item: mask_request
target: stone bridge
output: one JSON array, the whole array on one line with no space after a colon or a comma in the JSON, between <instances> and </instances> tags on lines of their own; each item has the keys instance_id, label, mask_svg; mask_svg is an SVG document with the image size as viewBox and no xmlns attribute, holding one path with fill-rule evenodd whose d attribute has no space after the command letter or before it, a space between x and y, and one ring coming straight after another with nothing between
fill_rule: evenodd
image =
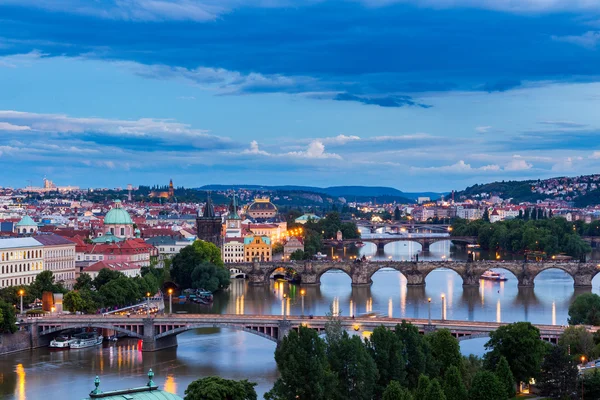
<instances>
[{"instance_id":1,"label":"stone bridge","mask_svg":"<svg viewBox=\"0 0 600 400\"><path fill-rule=\"evenodd\" d=\"M429 251L431 244L441 241L454 241L469 244L478 244L478 238L469 236L448 236L450 235L442 236L441 235L435 236L395 236L389 235L389 237L368 237L366 236L360 239L345 239L341 240L329 239L325 239L321 242L326 245L339 246L346 244L351 244L359 242L367 242L375 244L378 250L383 250L386 245L394 242L407 241L419 243L422 247L422 251Z\"/></svg>"},{"instance_id":2,"label":"stone bridge","mask_svg":"<svg viewBox=\"0 0 600 400\"><path fill-rule=\"evenodd\" d=\"M380 223L368 221L361 221L346 221L349 222L355 222L358 227L364 227L369 229L373 233L380 228L384 228L399 231L403 229L408 232L415 232L420 229L428 229L434 231L447 232L450 226L451 225L445 224L429 224L425 223L403 222L399 221L390 223L391 222L380 222Z\"/></svg>"},{"instance_id":3,"label":"stone bridge","mask_svg":"<svg viewBox=\"0 0 600 400\"><path fill-rule=\"evenodd\" d=\"M154 351L177 346L177 335L190 330L206 327L233 329L251 333L272 341L278 342L292 330L297 330L302 325L322 333L329 318L321 316L311 318L294 316L288 317L269 315L249 315L180 314L149 317L145 316L83 315L65 315L26 319L19 324L30 333L31 344L33 348L47 345L51 339L64 330L80 328L106 330L111 334L116 331L128 336L142 339L142 351ZM445 328L450 330L453 335L460 340L472 337L484 337L506 323L396 318L339 317L342 327L347 330L369 332L379 326L393 328L404 320L413 324L423 333ZM565 327L552 325L537 325L542 339L555 343Z\"/></svg>"},{"instance_id":4,"label":"stone bridge","mask_svg":"<svg viewBox=\"0 0 600 400\"><path fill-rule=\"evenodd\" d=\"M390 268L400 272L406 277L408 286L425 285L425 280L428 274L436 269L444 268L453 270L463 279L463 286L479 286L481 275L486 271L496 268L501 268L510 272L516 277L519 286L528 287L533 287L536 276L543 271L550 269L559 269L564 271L573 278L575 287L581 287L588 288L592 286L592 280L600 270L600 263L586 262L588 263L576 262L548 261L544 262L504 261L477 261L473 262L459 261L425 261L421 262L401 261L333 262L308 261L304 262L235 263L226 265L230 267L234 267L244 272L252 284L268 284L272 273L281 268L294 271L301 279L302 284L320 284L320 280L323 274L331 270L340 270L346 273L352 280L352 286L370 285L372 276L381 269Z\"/></svg>"}]
</instances>

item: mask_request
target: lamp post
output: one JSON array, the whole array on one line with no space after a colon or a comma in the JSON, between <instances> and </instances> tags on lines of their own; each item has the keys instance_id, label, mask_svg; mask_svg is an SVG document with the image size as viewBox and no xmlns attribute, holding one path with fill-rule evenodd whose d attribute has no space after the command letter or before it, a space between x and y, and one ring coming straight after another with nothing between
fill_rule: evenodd
<instances>
[{"instance_id":1,"label":"lamp post","mask_svg":"<svg viewBox=\"0 0 600 400\"><path fill-rule=\"evenodd\" d=\"M169 297L169 313L171 316L172 312L172 297L173 289L171 288L168 289Z\"/></svg>"},{"instance_id":2,"label":"lamp post","mask_svg":"<svg viewBox=\"0 0 600 400\"><path fill-rule=\"evenodd\" d=\"M582 373L582 380L581 378L582 384L582 400L584 399L584 376ZM586 358L583 354L581 357L582 369L583 372L584 363L586 359Z\"/></svg>"},{"instance_id":3,"label":"lamp post","mask_svg":"<svg viewBox=\"0 0 600 400\"><path fill-rule=\"evenodd\" d=\"M428 298L428 324L431 325L431 298Z\"/></svg>"},{"instance_id":4,"label":"lamp post","mask_svg":"<svg viewBox=\"0 0 600 400\"><path fill-rule=\"evenodd\" d=\"M149 317L150 313L150 301L149 303L150 296L150 292L147 292L147 314Z\"/></svg>"},{"instance_id":5,"label":"lamp post","mask_svg":"<svg viewBox=\"0 0 600 400\"><path fill-rule=\"evenodd\" d=\"M287 299L287 294L284 293L283 295L282 302L283 318L284 322L286 319L286 315L285 302Z\"/></svg>"},{"instance_id":6,"label":"lamp post","mask_svg":"<svg viewBox=\"0 0 600 400\"><path fill-rule=\"evenodd\" d=\"M301 289L300 291L302 304L302 317L304 317L304 303L305 289Z\"/></svg>"},{"instance_id":7,"label":"lamp post","mask_svg":"<svg viewBox=\"0 0 600 400\"><path fill-rule=\"evenodd\" d=\"M22 289L19 290L20 302L20 314L23 314L23 302L24 290Z\"/></svg>"},{"instance_id":8,"label":"lamp post","mask_svg":"<svg viewBox=\"0 0 600 400\"><path fill-rule=\"evenodd\" d=\"M442 321L446 320L445 319L445 305L446 307L445 300L445 295L443 294L441 295L442 303Z\"/></svg>"}]
</instances>

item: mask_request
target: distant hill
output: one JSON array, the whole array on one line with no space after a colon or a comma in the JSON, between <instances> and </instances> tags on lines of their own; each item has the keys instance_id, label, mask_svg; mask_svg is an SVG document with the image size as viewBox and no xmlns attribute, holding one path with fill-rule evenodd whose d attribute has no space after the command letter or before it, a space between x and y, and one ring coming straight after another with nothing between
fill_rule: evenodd
<instances>
[{"instance_id":1,"label":"distant hill","mask_svg":"<svg viewBox=\"0 0 600 400\"><path fill-rule=\"evenodd\" d=\"M386 187L358 186L338 186L322 188L318 187L286 185L277 186L255 185L207 185L199 188L201 190L237 190L241 189L273 191L290 191L316 193L323 194L334 197L343 197L350 201L354 201L355 197L357 201L367 201L374 198L384 198L399 202L410 203L422 196L427 196L435 200L445 193L424 192L420 193L406 193L394 188Z\"/></svg>"}]
</instances>

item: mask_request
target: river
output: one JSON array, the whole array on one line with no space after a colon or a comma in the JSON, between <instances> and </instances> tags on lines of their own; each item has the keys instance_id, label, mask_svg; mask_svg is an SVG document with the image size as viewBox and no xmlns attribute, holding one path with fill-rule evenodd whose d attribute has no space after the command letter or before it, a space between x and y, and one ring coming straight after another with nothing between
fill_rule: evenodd
<instances>
[{"instance_id":1,"label":"river","mask_svg":"<svg viewBox=\"0 0 600 400\"><path fill-rule=\"evenodd\" d=\"M143 353L138 350L137 340L125 339L96 348L51 352L46 348L0 356L0 399L39 400L45 397L78 400L85 398L94 387L93 378L99 374L101 381L100 388L105 391L146 385L149 367L155 372L154 381L163 389L183 397L185 389L190 382L201 377L216 375L231 379L247 379L257 383L257 392L261 395L270 389L277 376L274 358L275 343L248 333L223 329L200 329L179 334L177 348L151 353ZM405 277L393 270L381 270L374 275L372 287L352 287L350 279L344 272L330 271L322 277L320 286L305 286L304 314L323 315L332 307L343 315L376 312L384 316L426 318L428 313L427 298L432 297L432 318L440 318L443 312L447 319L512 322L524 320L544 324L567 324L569 304L580 291L574 290L572 278L560 270L547 270L536 277L535 288L518 288L516 278L505 270L508 281L499 283L482 281L479 288L463 288L461 278L451 270L436 270L426 277L426 287L407 287ZM249 286L245 280L234 280L229 289L216 295L211 307L192 304L173 304L174 311L210 313L300 315L303 309L299 287L285 282L274 282L262 287ZM356 253L378 259L408 259L419 250L418 245L400 242L387 245L383 253L377 254L375 246L367 244ZM448 241L432 244L430 253L420 255L420 259L466 259L465 250L451 248ZM460 342L464 353L482 354L485 338ZM593 292L599 293L600 277L593 280ZM441 295L445 296L445 309L442 308ZM340 249L333 252L343 256L344 250Z\"/></svg>"}]
</instances>

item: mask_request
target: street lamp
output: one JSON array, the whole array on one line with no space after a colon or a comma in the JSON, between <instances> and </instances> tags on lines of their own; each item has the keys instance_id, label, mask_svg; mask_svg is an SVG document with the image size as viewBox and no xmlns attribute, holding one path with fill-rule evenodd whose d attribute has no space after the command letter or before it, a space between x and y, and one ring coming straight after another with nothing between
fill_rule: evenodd
<instances>
[{"instance_id":1,"label":"street lamp","mask_svg":"<svg viewBox=\"0 0 600 400\"><path fill-rule=\"evenodd\" d=\"M428 324L431 325L431 298L428 298Z\"/></svg>"},{"instance_id":2,"label":"street lamp","mask_svg":"<svg viewBox=\"0 0 600 400\"><path fill-rule=\"evenodd\" d=\"M168 289L169 299L169 313L171 316L172 312L172 297L173 289L171 288Z\"/></svg>"},{"instance_id":3,"label":"street lamp","mask_svg":"<svg viewBox=\"0 0 600 400\"><path fill-rule=\"evenodd\" d=\"M24 290L22 289L20 289L18 293L19 293L20 299L20 314L23 314L23 302Z\"/></svg>"},{"instance_id":4,"label":"street lamp","mask_svg":"<svg viewBox=\"0 0 600 400\"><path fill-rule=\"evenodd\" d=\"M286 319L286 315L285 302L287 298L287 294L284 293L283 295L282 302L283 318L284 322Z\"/></svg>"},{"instance_id":5,"label":"street lamp","mask_svg":"<svg viewBox=\"0 0 600 400\"><path fill-rule=\"evenodd\" d=\"M584 376L582 375L582 400L584 399ZM583 354L581 357L582 368L582 372L583 374L584 361L585 363L586 358Z\"/></svg>"},{"instance_id":6,"label":"street lamp","mask_svg":"<svg viewBox=\"0 0 600 400\"><path fill-rule=\"evenodd\" d=\"M304 303L305 289L301 289L300 291L302 303L302 317L304 317Z\"/></svg>"},{"instance_id":7,"label":"street lamp","mask_svg":"<svg viewBox=\"0 0 600 400\"><path fill-rule=\"evenodd\" d=\"M150 292L147 292L147 314L149 317L150 313L150 301L149 303L150 296Z\"/></svg>"}]
</instances>

